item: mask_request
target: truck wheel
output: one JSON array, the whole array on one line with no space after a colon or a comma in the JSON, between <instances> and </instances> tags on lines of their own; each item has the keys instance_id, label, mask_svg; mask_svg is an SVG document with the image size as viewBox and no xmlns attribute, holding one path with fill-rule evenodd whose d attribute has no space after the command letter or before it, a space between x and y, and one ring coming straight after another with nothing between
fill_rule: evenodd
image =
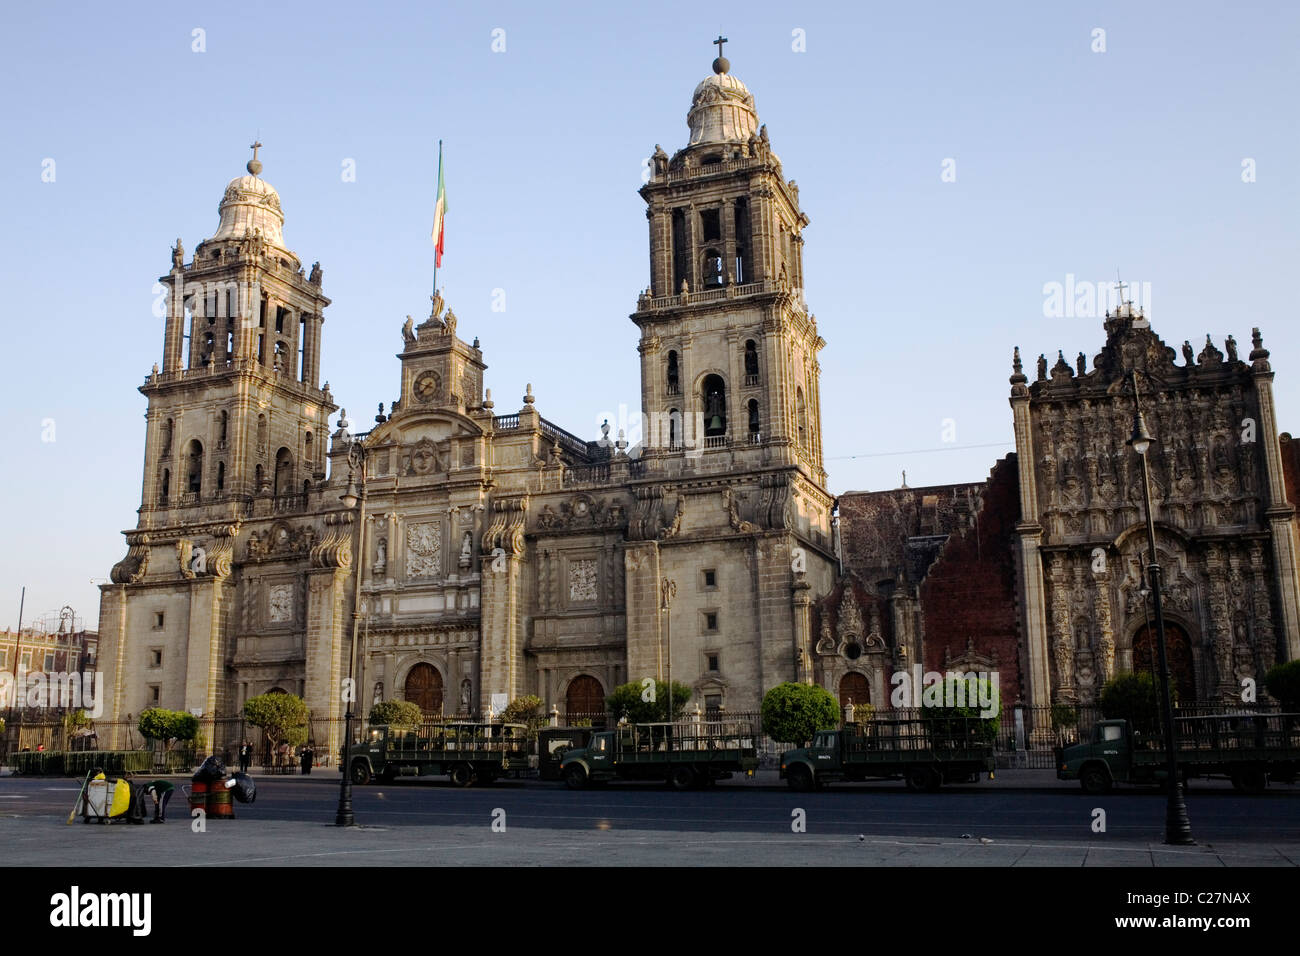
<instances>
[{"instance_id":1,"label":"truck wheel","mask_svg":"<svg viewBox=\"0 0 1300 956\"><path fill-rule=\"evenodd\" d=\"M1080 776L1081 786L1086 793L1096 795L1108 793L1111 789L1111 782L1108 774L1101 767L1088 767L1081 772Z\"/></svg>"},{"instance_id":2,"label":"truck wheel","mask_svg":"<svg viewBox=\"0 0 1300 956\"><path fill-rule=\"evenodd\" d=\"M472 768L467 764L458 764L453 767L450 773L451 782L458 787L469 787L474 781L474 774Z\"/></svg>"},{"instance_id":3,"label":"truck wheel","mask_svg":"<svg viewBox=\"0 0 1300 956\"><path fill-rule=\"evenodd\" d=\"M939 789L940 781L937 773L927 767L913 767L908 770L905 776L905 782L908 789L914 791L933 791Z\"/></svg>"},{"instance_id":4,"label":"truck wheel","mask_svg":"<svg viewBox=\"0 0 1300 956\"><path fill-rule=\"evenodd\" d=\"M1234 789L1244 792L1254 794L1262 793L1267 788L1267 773L1260 767L1248 767L1233 773L1232 782Z\"/></svg>"},{"instance_id":5,"label":"truck wheel","mask_svg":"<svg viewBox=\"0 0 1300 956\"><path fill-rule=\"evenodd\" d=\"M787 776L789 785L794 790L800 792L806 792L811 790L813 786L813 780L811 772L808 768L800 764L797 764L790 768Z\"/></svg>"},{"instance_id":6,"label":"truck wheel","mask_svg":"<svg viewBox=\"0 0 1300 956\"><path fill-rule=\"evenodd\" d=\"M673 789L680 791L689 789L695 785L695 774L690 767L680 765L673 768L670 773L669 781Z\"/></svg>"},{"instance_id":7,"label":"truck wheel","mask_svg":"<svg viewBox=\"0 0 1300 956\"><path fill-rule=\"evenodd\" d=\"M564 775L565 783L569 789L578 790L584 789L588 783L587 774L584 768L580 765L575 764L566 769Z\"/></svg>"},{"instance_id":8,"label":"truck wheel","mask_svg":"<svg viewBox=\"0 0 1300 956\"><path fill-rule=\"evenodd\" d=\"M369 783L371 779L371 775L369 767L364 761L354 761L351 767L351 782L355 785L365 785Z\"/></svg>"}]
</instances>

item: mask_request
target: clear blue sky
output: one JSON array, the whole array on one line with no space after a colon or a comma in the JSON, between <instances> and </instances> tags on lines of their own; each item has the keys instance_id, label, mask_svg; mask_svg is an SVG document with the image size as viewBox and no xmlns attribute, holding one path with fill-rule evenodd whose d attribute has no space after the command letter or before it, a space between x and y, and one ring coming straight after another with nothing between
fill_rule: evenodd
<instances>
[{"instance_id":1,"label":"clear blue sky","mask_svg":"<svg viewBox=\"0 0 1300 956\"><path fill-rule=\"evenodd\" d=\"M1150 283L1152 324L1171 346L1234 334L1246 352L1253 324L1273 352L1281 429L1300 429L1300 334L1295 313L1300 13L1282 3L951 3L827 7L756 2L705 13L701 3L409 5L324 2L254 6L7 4L0 33L4 144L0 151L0 276L4 281L6 455L1 479L8 545L0 558L0 623L16 625L20 585L28 585L27 619L69 602L93 624L101 579L122 556L139 501L146 401L135 390L162 352L162 321L152 316L153 286L178 235L189 250L214 231L224 184L241 173L255 135L286 214L285 240L308 263L320 259L329 296L321 374L360 424L397 395L402 320L427 316L437 141L446 141L447 249L440 280L465 338L481 337L497 411L512 412L531 381L542 414L586 438L638 398L637 328L627 318L649 277L640 169L657 142L670 152L684 144L691 90L708 72L719 30L812 222L805 235L807 299L828 344L821 356L824 442L832 492L914 485L982 479L1012 441L1007 381L1012 351L1095 355L1103 340L1100 319L1044 317L1044 284L1078 280ZM506 312L490 311L495 288L506 290ZM1255 160L1257 182L1242 183L1244 158ZM1092 52L1094 28L1105 29L1106 52ZM956 443L942 443L943 420L954 419ZM194 28L205 30L206 52L192 52ZM493 29L505 30L505 53L492 52ZM341 181L344 160L356 161L356 182ZM43 160L55 160L55 182L42 182ZM55 442L42 442L43 420L55 420ZM955 160L956 182L940 180L947 159ZM804 30L806 52L793 51L793 30Z\"/></svg>"}]
</instances>

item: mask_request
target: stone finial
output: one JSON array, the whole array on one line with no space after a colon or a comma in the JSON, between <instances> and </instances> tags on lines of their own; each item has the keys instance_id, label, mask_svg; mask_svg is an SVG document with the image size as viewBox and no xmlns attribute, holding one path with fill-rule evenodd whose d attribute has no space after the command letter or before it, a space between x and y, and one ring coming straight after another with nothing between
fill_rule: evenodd
<instances>
[{"instance_id":1,"label":"stone finial","mask_svg":"<svg viewBox=\"0 0 1300 956\"><path fill-rule=\"evenodd\" d=\"M1253 348L1249 356L1254 371L1265 372L1272 371L1268 360L1271 352L1263 347L1260 330L1256 327L1252 331L1252 342Z\"/></svg>"},{"instance_id":2,"label":"stone finial","mask_svg":"<svg viewBox=\"0 0 1300 956\"><path fill-rule=\"evenodd\" d=\"M1023 370L1023 365L1018 345L1013 350L1013 371L1017 374L1022 374Z\"/></svg>"},{"instance_id":3,"label":"stone finial","mask_svg":"<svg viewBox=\"0 0 1300 956\"><path fill-rule=\"evenodd\" d=\"M526 385L526 392L522 400L528 405L533 405L535 402L535 398L532 385L530 383Z\"/></svg>"},{"instance_id":4,"label":"stone finial","mask_svg":"<svg viewBox=\"0 0 1300 956\"><path fill-rule=\"evenodd\" d=\"M607 447L610 443L608 437L610 426L607 418L605 419L600 428L602 436L599 442L601 447Z\"/></svg>"},{"instance_id":5,"label":"stone finial","mask_svg":"<svg viewBox=\"0 0 1300 956\"><path fill-rule=\"evenodd\" d=\"M256 140L250 147L253 151L253 156L246 165L247 171L254 176L259 176L263 168L263 165L258 158L257 151L263 144Z\"/></svg>"},{"instance_id":6,"label":"stone finial","mask_svg":"<svg viewBox=\"0 0 1300 956\"><path fill-rule=\"evenodd\" d=\"M375 422L378 424L383 424L386 420L384 412L384 403L380 402L378 405L378 411L375 417Z\"/></svg>"},{"instance_id":7,"label":"stone finial","mask_svg":"<svg viewBox=\"0 0 1300 956\"><path fill-rule=\"evenodd\" d=\"M683 279L680 288L680 294L685 295L689 294L689 285L686 279Z\"/></svg>"},{"instance_id":8,"label":"stone finial","mask_svg":"<svg viewBox=\"0 0 1300 956\"><path fill-rule=\"evenodd\" d=\"M483 402L483 408L490 410L495 407L491 395L491 389L485 389L485 398Z\"/></svg>"}]
</instances>

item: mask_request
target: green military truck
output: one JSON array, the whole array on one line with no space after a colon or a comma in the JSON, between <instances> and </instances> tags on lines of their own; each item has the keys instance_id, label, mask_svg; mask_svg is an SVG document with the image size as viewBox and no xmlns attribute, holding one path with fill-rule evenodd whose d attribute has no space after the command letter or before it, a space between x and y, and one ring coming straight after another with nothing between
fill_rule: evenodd
<instances>
[{"instance_id":1,"label":"green military truck","mask_svg":"<svg viewBox=\"0 0 1300 956\"><path fill-rule=\"evenodd\" d=\"M708 785L737 773L752 776L758 765L756 737L752 724L735 721L686 721L670 723L623 724L612 730L594 733L587 746L568 750L561 761L561 772L568 787L577 789L614 780L665 781L678 791Z\"/></svg>"},{"instance_id":2,"label":"green military truck","mask_svg":"<svg viewBox=\"0 0 1300 956\"><path fill-rule=\"evenodd\" d=\"M1178 765L1184 780L1194 778L1227 777L1236 789L1246 792L1261 792L1270 781L1294 783L1300 768L1300 714L1241 713L1174 718ZM1084 790L1091 794L1107 793L1116 784L1163 785L1168 777L1164 733L1135 730L1128 720L1102 720L1094 726L1089 741L1057 749L1057 777L1063 780L1079 780Z\"/></svg>"},{"instance_id":3,"label":"green military truck","mask_svg":"<svg viewBox=\"0 0 1300 956\"><path fill-rule=\"evenodd\" d=\"M350 758L351 779L354 784L364 785L374 778L389 782L399 776L447 775L456 786L468 787L475 783L490 783L502 776L528 770L531 746L527 729L523 724L453 722L422 725L414 730L380 725L372 726L367 737L352 747Z\"/></svg>"},{"instance_id":4,"label":"green military truck","mask_svg":"<svg viewBox=\"0 0 1300 956\"><path fill-rule=\"evenodd\" d=\"M816 732L811 746L787 751L781 757L780 776L796 791L808 791L836 781L863 781L869 779L902 779L911 791L934 791L945 783L978 781L980 773L994 774L994 752L989 721L976 718L877 718L864 723L849 723L841 730L829 729Z\"/></svg>"}]
</instances>

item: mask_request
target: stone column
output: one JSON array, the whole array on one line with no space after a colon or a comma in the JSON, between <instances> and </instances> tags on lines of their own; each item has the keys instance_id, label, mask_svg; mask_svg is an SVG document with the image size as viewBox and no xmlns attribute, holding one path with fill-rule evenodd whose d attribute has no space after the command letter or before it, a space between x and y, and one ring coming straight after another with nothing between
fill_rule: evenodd
<instances>
[{"instance_id":1,"label":"stone column","mask_svg":"<svg viewBox=\"0 0 1300 956\"><path fill-rule=\"evenodd\" d=\"M1286 656L1288 660L1300 659L1300 573L1298 565L1293 504L1289 503L1286 496L1272 389L1273 374L1267 361L1268 352L1258 345L1251 354L1259 403L1260 420L1256 434L1264 446L1268 491L1265 515L1269 525L1282 630L1286 640Z\"/></svg>"}]
</instances>

